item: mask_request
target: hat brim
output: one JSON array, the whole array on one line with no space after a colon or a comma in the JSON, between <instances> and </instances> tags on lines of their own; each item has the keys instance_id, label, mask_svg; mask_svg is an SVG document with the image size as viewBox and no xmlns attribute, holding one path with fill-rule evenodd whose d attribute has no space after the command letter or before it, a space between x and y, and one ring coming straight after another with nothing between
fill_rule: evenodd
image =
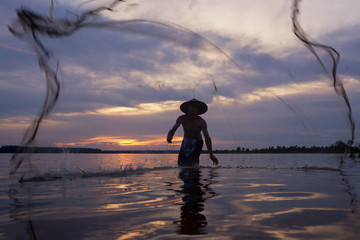
<instances>
[{"instance_id":1,"label":"hat brim","mask_svg":"<svg viewBox=\"0 0 360 240\"><path fill-rule=\"evenodd\" d=\"M185 113L189 113L190 106L197 109L198 112L196 113L199 115L204 114L208 109L207 105L205 103L195 99L192 99L192 100L185 102L180 105L180 110Z\"/></svg>"}]
</instances>

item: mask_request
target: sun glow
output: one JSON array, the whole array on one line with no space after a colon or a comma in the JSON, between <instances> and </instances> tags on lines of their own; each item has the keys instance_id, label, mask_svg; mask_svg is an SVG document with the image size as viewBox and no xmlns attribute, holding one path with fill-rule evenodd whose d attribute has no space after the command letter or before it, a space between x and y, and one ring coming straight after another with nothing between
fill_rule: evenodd
<instances>
[{"instance_id":1,"label":"sun glow","mask_svg":"<svg viewBox=\"0 0 360 240\"><path fill-rule=\"evenodd\" d=\"M165 136L161 135L155 136L143 136L143 139L137 138L132 138L117 136L101 136L80 140L76 142L59 142L55 144L58 146L67 146L78 147L82 146L101 145L108 147L106 148L127 147L144 147L149 146L149 148L153 146L164 146L167 144L166 141ZM179 145L182 139L181 137L174 137L172 145Z\"/></svg>"}]
</instances>

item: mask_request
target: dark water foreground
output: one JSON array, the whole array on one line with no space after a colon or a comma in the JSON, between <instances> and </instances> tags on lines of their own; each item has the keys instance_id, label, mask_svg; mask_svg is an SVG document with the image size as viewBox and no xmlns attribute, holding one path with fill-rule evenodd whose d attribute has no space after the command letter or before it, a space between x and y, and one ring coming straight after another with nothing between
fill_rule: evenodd
<instances>
[{"instance_id":1,"label":"dark water foreground","mask_svg":"<svg viewBox=\"0 0 360 240\"><path fill-rule=\"evenodd\" d=\"M360 210L348 192L348 186L338 171L324 170L306 170L243 168L224 167L216 168L203 167L199 169L162 168L141 171L125 176L108 175L90 176L83 178L77 178L69 176L57 179L19 183L12 183L1 196L0 217L0 239L175 239L192 237L198 239L357 239L360 234Z\"/></svg>"}]
</instances>

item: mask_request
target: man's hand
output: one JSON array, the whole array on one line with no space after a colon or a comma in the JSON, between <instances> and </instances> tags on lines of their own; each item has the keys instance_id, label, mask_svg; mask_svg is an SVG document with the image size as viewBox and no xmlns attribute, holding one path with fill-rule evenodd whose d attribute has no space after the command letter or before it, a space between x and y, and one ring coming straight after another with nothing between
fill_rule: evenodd
<instances>
[{"instance_id":1,"label":"man's hand","mask_svg":"<svg viewBox=\"0 0 360 240\"><path fill-rule=\"evenodd\" d=\"M172 142L172 137L169 133L167 137L167 142L170 143Z\"/></svg>"},{"instance_id":2,"label":"man's hand","mask_svg":"<svg viewBox=\"0 0 360 240\"><path fill-rule=\"evenodd\" d=\"M213 162L214 165L218 165L219 162L217 158L212 154L210 154L210 158Z\"/></svg>"}]
</instances>

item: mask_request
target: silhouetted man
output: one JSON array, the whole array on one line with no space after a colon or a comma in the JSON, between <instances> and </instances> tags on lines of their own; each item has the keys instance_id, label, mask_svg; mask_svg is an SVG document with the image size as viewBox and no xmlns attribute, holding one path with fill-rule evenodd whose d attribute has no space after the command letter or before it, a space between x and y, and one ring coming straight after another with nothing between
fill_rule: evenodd
<instances>
[{"instance_id":1,"label":"silhouetted man","mask_svg":"<svg viewBox=\"0 0 360 240\"><path fill-rule=\"evenodd\" d=\"M211 159L214 165L218 165L218 159L213 155L212 148L212 143L207 129L207 125L205 120L199 116L207 111L208 107L205 103L195 99L182 103L180 107L180 110L185 113L185 114L178 117L175 124L168 133L167 140L170 144L174 134L180 125L182 125L184 132L184 136L178 158L178 164L181 166L195 166L199 165L199 157L202 151L203 143L201 132L202 132L205 139L205 142Z\"/></svg>"}]
</instances>

